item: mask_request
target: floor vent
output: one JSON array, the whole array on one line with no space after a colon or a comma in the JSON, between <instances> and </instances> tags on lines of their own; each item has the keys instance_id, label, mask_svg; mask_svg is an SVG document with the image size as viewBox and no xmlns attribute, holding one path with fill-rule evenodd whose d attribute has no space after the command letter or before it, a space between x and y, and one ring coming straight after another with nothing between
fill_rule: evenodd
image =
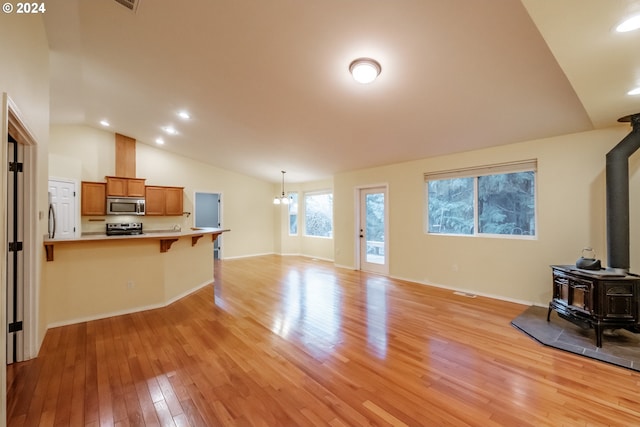
<instances>
[{"instance_id":1,"label":"floor vent","mask_svg":"<svg viewBox=\"0 0 640 427\"><path fill-rule=\"evenodd\" d=\"M135 13L137 10L140 0L114 0L118 3Z\"/></svg>"},{"instance_id":2,"label":"floor vent","mask_svg":"<svg viewBox=\"0 0 640 427\"><path fill-rule=\"evenodd\" d=\"M475 298L478 296L475 294L466 292L454 291L453 293L456 295L462 296L470 298Z\"/></svg>"}]
</instances>

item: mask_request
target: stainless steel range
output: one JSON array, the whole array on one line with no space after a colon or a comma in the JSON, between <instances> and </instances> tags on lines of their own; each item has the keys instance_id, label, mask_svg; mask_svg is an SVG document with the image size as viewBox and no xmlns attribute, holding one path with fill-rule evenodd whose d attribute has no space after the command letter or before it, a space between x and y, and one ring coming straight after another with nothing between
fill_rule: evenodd
<instances>
[{"instance_id":1,"label":"stainless steel range","mask_svg":"<svg viewBox=\"0 0 640 427\"><path fill-rule=\"evenodd\" d=\"M125 235L138 235L143 234L143 223L106 223L106 233L108 236Z\"/></svg>"}]
</instances>

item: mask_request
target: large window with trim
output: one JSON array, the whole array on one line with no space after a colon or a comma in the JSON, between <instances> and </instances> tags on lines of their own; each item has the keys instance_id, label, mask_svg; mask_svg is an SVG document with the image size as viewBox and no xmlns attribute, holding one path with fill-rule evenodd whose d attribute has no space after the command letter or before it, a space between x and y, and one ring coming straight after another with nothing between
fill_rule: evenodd
<instances>
[{"instance_id":1,"label":"large window with trim","mask_svg":"<svg viewBox=\"0 0 640 427\"><path fill-rule=\"evenodd\" d=\"M316 237L332 237L333 233L333 196L331 192L328 191L324 192L313 192L304 194L304 201L305 235Z\"/></svg>"},{"instance_id":2,"label":"large window with trim","mask_svg":"<svg viewBox=\"0 0 640 427\"><path fill-rule=\"evenodd\" d=\"M432 234L512 236L536 236L536 182L537 160L526 160L517 162L498 164L471 168L425 173L426 207L426 232Z\"/></svg>"}]
</instances>

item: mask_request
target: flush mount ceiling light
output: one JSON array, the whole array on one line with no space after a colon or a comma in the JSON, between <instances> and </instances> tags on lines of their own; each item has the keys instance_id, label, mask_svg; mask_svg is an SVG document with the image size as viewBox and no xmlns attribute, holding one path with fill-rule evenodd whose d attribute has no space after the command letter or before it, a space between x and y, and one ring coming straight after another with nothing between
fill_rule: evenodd
<instances>
[{"instance_id":1,"label":"flush mount ceiling light","mask_svg":"<svg viewBox=\"0 0 640 427\"><path fill-rule=\"evenodd\" d=\"M110 125L110 123L106 120L102 120L101 119L100 124L105 127L109 127Z\"/></svg>"},{"instance_id":2,"label":"flush mount ceiling light","mask_svg":"<svg viewBox=\"0 0 640 427\"><path fill-rule=\"evenodd\" d=\"M191 118L191 116L188 112L183 110L183 111L178 112L178 116L183 119L187 120Z\"/></svg>"},{"instance_id":3,"label":"flush mount ceiling light","mask_svg":"<svg viewBox=\"0 0 640 427\"><path fill-rule=\"evenodd\" d=\"M616 29L617 32L627 32L635 30L640 28L640 15L637 15L628 19L627 19L617 26Z\"/></svg>"},{"instance_id":4,"label":"flush mount ceiling light","mask_svg":"<svg viewBox=\"0 0 640 427\"><path fill-rule=\"evenodd\" d=\"M626 93L629 95L640 95L640 87L636 87L638 88L633 89Z\"/></svg>"},{"instance_id":5,"label":"flush mount ceiling light","mask_svg":"<svg viewBox=\"0 0 640 427\"><path fill-rule=\"evenodd\" d=\"M158 137L158 139L157 137L155 141L157 145L162 145L164 144L164 140L162 138Z\"/></svg>"},{"instance_id":6,"label":"flush mount ceiling light","mask_svg":"<svg viewBox=\"0 0 640 427\"><path fill-rule=\"evenodd\" d=\"M381 68L380 64L376 61L372 59L368 58L359 58L350 63L349 69L354 79L359 83L363 84L367 84L373 82L381 72Z\"/></svg>"},{"instance_id":7,"label":"flush mount ceiling light","mask_svg":"<svg viewBox=\"0 0 640 427\"><path fill-rule=\"evenodd\" d=\"M273 201L273 204L276 205L283 204L288 205L290 202L289 198L285 195L284 186L284 176L286 172L285 171L281 171L282 175L282 192L280 196L276 196Z\"/></svg>"}]
</instances>

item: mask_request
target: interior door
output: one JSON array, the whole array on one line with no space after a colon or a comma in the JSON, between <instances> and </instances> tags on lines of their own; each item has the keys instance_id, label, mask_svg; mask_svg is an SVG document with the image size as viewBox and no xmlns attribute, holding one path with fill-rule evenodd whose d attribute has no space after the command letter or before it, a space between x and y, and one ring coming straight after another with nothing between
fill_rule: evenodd
<instances>
[{"instance_id":1,"label":"interior door","mask_svg":"<svg viewBox=\"0 0 640 427\"><path fill-rule=\"evenodd\" d=\"M360 265L361 270L383 274L388 274L388 245L386 237L388 233L387 228L387 209L386 207L387 191L386 187L376 187L374 188L365 188L360 190L359 200L359 231L358 235L359 241Z\"/></svg>"},{"instance_id":2,"label":"interior door","mask_svg":"<svg viewBox=\"0 0 640 427\"><path fill-rule=\"evenodd\" d=\"M75 237L76 231L76 214L77 210L76 203L76 186L74 182L62 180L50 179L48 187L49 189L49 214L50 216L49 235L55 230L55 238L65 239Z\"/></svg>"},{"instance_id":3,"label":"interior door","mask_svg":"<svg viewBox=\"0 0 640 427\"><path fill-rule=\"evenodd\" d=\"M24 186L23 171L23 163L24 147L9 134L8 141L8 157L9 161L7 183L7 237L8 241L7 252L7 364L24 360L24 336L23 332L24 310L24 276L23 219L24 203L23 190Z\"/></svg>"},{"instance_id":4,"label":"interior door","mask_svg":"<svg viewBox=\"0 0 640 427\"><path fill-rule=\"evenodd\" d=\"M211 193L195 192L195 208L194 227L206 227L221 228L221 223L220 215L221 195L218 193ZM222 236L219 236L214 242L214 259L220 259L222 246L221 245Z\"/></svg>"}]
</instances>

